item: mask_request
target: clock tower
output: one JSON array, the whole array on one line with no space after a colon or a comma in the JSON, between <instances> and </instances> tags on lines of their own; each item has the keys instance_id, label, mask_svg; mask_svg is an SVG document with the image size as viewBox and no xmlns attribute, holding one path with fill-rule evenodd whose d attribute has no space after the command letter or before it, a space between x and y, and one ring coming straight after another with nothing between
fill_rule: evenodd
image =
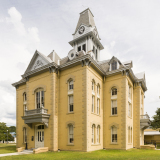
<instances>
[{"instance_id":1,"label":"clock tower","mask_svg":"<svg viewBox=\"0 0 160 160\"><path fill-rule=\"evenodd\" d=\"M68 43L73 47L74 51L74 52L78 53L78 52L83 50L85 53L86 54L90 54L90 55L94 60L99 61L100 59L100 50L104 49L104 48L100 41L101 40L98 33L97 28L94 21L94 17L92 13L89 8L80 13L80 17L74 33L73 34L73 40Z\"/></svg>"}]
</instances>

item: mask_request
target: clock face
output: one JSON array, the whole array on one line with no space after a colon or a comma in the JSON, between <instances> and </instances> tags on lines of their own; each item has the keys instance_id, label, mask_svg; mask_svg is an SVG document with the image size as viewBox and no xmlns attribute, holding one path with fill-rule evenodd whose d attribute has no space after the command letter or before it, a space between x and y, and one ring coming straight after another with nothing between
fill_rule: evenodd
<instances>
[{"instance_id":1,"label":"clock face","mask_svg":"<svg viewBox=\"0 0 160 160\"><path fill-rule=\"evenodd\" d=\"M85 29L84 25L83 27L82 25L79 30L79 34L83 34L83 33Z\"/></svg>"}]
</instances>

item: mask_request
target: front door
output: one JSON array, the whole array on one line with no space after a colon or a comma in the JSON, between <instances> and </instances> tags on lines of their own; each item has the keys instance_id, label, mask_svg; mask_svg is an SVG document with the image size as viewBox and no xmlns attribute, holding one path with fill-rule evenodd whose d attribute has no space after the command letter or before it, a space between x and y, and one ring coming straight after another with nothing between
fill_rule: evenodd
<instances>
[{"instance_id":1,"label":"front door","mask_svg":"<svg viewBox=\"0 0 160 160\"><path fill-rule=\"evenodd\" d=\"M45 147L44 146L44 125L38 125L40 126L36 126L35 131L35 148Z\"/></svg>"}]
</instances>

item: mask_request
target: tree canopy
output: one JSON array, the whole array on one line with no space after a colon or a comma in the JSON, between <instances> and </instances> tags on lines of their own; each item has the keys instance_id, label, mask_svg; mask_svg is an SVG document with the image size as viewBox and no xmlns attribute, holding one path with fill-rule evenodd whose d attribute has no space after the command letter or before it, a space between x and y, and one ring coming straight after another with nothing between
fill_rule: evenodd
<instances>
[{"instance_id":1,"label":"tree canopy","mask_svg":"<svg viewBox=\"0 0 160 160\"><path fill-rule=\"evenodd\" d=\"M8 141L13 141L14 139L14 137L9 133L12 132L16 132L16 127L14 126L7 127L6 124L7 123L1 122L0 123L0 141L5 140L6 142L7 138L7 129L8 131Z\"/></svg>"},{"instance_id":2,"label":"tree canopy","mask_svg":"<svg viewBox=\"0 0 160 160\"><path fill-rule=\"evenodd\" d=\"M151 125L153 129L159 129L160 132L160 108L156 108L158 109L154 112L157 114L153 116L153 120L151 121Z\"/></svg>"}]
</instances>

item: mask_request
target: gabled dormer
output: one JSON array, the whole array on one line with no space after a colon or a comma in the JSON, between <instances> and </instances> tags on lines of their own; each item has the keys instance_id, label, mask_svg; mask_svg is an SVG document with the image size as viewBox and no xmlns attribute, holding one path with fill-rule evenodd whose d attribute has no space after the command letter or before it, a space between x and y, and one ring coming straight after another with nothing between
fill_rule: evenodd
<instances>
[{"instance_id":1,"label":"gabled dormer","mask_svg":"<svg viewBox=\"0 0 160 160\"><path fill-rule=\"evenodd\" d=\"M109 71L113 71L118 69L121 67L119 66L123 64L117 59L117 58L113 56L109 62L108 65L109 63Z\"/></svg>"},{"instance_id":2,"label":"gabled dormer","mask_svg":"<svg viewBox=\"0 0 160 160\"><path fill-rule=\"evenodd\" d=\"M100 50L104 49L103 45L101 44L99 35L94 21L94 17L92 13L89 8L80 13L80 17L78 22L74 33L73 34L73 40L68 43L74 48L74 49L76 53L82 51L82 50L86 52L86 54L90 54L90 55L94 60L99 61L100 59Z\"/></svg>"}]
</instances>

